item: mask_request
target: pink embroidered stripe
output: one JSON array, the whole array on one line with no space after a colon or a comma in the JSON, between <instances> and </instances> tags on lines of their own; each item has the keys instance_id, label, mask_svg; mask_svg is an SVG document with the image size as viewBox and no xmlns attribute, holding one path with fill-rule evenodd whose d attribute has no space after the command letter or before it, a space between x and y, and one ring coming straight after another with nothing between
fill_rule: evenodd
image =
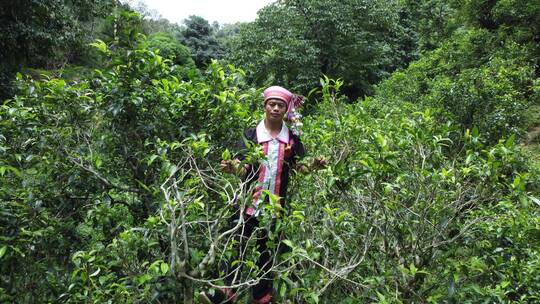
<instances>
[{"instance_id":1,"label":"pink embroidered stripe","mask_svg":"<svg viewBox=\"0 0 540 304\"><path fill-rule=\"evenodd\" d=\"M253 215L258 204L258 201L262 191L262 184L263 184L266 172L266 168L264 165L260 165L259 168L259 174L258 181L259 185L256 187L252 197L253 199L253 207L248 208L245 212L249 215ZM263 146L263 151L266 156L268 153L268 142L264 142L262 146Z\"/></svg>"},{"instance_id":2,"label":"pink embroidered stripe","mask_svg":"<svg viewBox=\"0 0 540 304\"><path fill-rule=\"evenodd\" d=\"M250 216L253 216L255 213L255 209L252 207L248 207L246 210L246 214Z\"/></svg>"},{"instance_id":3,"label":"pink embroidered stripe","mask_svg":"<svg viewBox=\"0 0 540 304\"><path fill-rule=\"evenodd\" d=\"M276 175L276 179L274 191L274 194L280 196L281 179L283 164L284 160L284 156L285 144L281 143L279 144L278 161L278 166Z\"/></svg>"}]
</instances>

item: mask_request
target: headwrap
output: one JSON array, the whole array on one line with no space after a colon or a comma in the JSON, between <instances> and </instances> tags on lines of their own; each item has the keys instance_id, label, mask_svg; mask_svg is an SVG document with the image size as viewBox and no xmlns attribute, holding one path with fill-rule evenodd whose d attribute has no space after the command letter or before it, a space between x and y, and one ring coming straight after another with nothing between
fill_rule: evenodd
<instances>
[{"instance_id":1,"label":"headwrap","mask_svg":"<svg viewBox=\"0 0 540 304\"><path fill-rule=\"evenodd\" d=\"M299 114L296 113L295 108L299 107L303 102L304 100L302 96L296 95L284 88L279 86L271 86L264 90L264 105L270 99L277 99L281 100L285 102L287 106L286 120L293 122L299 118Z\"/></svg>"}]
</instances>

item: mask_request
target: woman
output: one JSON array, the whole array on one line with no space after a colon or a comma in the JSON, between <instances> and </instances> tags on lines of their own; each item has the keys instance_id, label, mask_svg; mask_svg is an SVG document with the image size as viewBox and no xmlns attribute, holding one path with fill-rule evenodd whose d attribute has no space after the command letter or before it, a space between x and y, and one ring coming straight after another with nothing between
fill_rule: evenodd
<instances>
[{"instance_id":1,"label":"woman","mask_svg":"<svg viewBox=\"0 0 540 304\"><path fill-rule=\"evenodd\" d=\"M264 91L264 107L265 117L256 127L246 130L244 134L246 140L250 142L261 146L266 158L262 165L247 165L239 170L238 168L240 160L236 159L222 162L221 165L224 171L231 173L239 173L252 182L257 182L253 194L252 204L240 213L244 220L244 224L239 233L239 252L243 253L247 242L256 232L257 242L257 248L260 254L257 264L262 274L267 274L272 266L272 256L266 245L268 238L268 231L259 228L259 217L264 211L264 207L268 202L268 197L264 195L266 191L280 197L280 203L284 208L290 172L294 169L303 172L307 171L305 166L299 165L297 161L304 156L304 148L298 135L294 134L284 123L284 118L292 122L296 117L295 108L301 105L302 97L293 94L286 89L278 86L271 86ZM259 283L252 287L252 303L263 304L272 302L272 281L267 275L260 278ZM215 290L213 295L202 292L199 298L203 303L234 303L236 290L232 289ZM226 285L230 286L235 284L231 270L227 268ZM242 139L242 145L245 149L245 143ZM322 164L319 158L318 162Z\"/></svg>"}]
</instances>

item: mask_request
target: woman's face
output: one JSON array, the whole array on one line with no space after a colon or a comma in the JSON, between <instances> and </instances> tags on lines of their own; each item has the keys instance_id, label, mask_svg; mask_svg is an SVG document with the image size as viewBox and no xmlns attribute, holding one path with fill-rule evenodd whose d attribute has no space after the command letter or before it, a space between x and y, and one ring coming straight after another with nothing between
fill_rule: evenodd
<instances>
[{"instance_id":1,"label":"woman's face","mask_svg":"<svg viewBox=\"0 0 540 304\"><path fill-rule=\"evenodd\" d=\"M264 108L266 117L267 120L278 122L278 121L282 121L287 110L287 106L285 102L281 100L277 99L270 99L268 100L267 100Z\"/></svg>"}]
</instances>

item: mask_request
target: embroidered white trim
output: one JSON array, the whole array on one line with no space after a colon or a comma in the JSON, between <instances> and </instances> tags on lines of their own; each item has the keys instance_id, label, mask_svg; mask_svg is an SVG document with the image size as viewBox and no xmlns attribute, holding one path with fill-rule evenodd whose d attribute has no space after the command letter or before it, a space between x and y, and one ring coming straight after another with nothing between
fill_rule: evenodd
<instances>
[{"instance_id":1,"label":"embroidered white trim","mask_svg":"<svg viewBox=\"0 0 540 304\"><path fill-rule=\"evenodd\" d=\"M264 124L264 120L258 124L256 129L257 135L257 140L259 144L261 143L268 142L267 160L262 163L265 167L265 174L263 179L261 191L266 190L273 194L278 195L275 190L275 185L278 177L277 175L279 164L279 158L280 142L286 145L289 141L289 131L284 122L282 125L282 129L276 138L272 138L269 133ZM259 207L261 202L260 198L254 205L256 210L254 216L258 216L262 210Z\"/></svg>"},{"instance_id":2,"label":"embroidered white trim","mask_svg":"<svg viewBox=\"0 0 540 304\"><path fill-rule=\"evenodd\" d=\"M278 177L277 175L278 167L278 159L280 144L278 140L274 139L269 142L268 147L268 152L266 166L266 173L264 177L263 189L270 190L271 193L276 194L274 190L275 190L275 184Z\"/></svg>"},{"instance_id":3,"label":"embroidered white trim","mask_svg":"<svg viewBox=\"0 0 540 304\"><path fill-rule=\"evenodd\" d=\"M270 135L264 124L264 120L262 120L257 126L256 128L257 140L259 144L265 142L270 141L273 139ZM285 123L282 123L282 128L276 139L284 143L288 143L289 141L289 131Z\"/></svg>"}]
</instances>

